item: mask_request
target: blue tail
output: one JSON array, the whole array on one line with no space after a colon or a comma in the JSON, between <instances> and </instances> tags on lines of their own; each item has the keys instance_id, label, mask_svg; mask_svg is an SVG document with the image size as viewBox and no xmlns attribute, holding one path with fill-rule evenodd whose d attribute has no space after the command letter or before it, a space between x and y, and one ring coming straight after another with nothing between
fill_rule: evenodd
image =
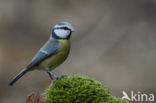
<instances>
[{"instance_id":1,"label":"blue tail","mask_svg":"<svg viewBox=\"0 0 156 103\"><path fill-rule=\"evenodd\" d=\"M23 69L19 74L17 74L9 84L11 86L19 79L27 72L27 69Z\"/></svg>"}]
</instances>

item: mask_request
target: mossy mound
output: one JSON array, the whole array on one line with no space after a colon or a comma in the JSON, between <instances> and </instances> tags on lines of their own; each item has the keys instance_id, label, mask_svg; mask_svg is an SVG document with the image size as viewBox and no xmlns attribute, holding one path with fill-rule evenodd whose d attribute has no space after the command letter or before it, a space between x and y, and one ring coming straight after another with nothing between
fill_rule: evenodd
<instances>
[{"instance_id":1,"label":"mossy mound","mask_svg":"<svg viewBox=\"0 0 156 103\"><path fill-rule=\"evenodd\" d=\"M73 75L71 76L64 77L60 79L59 79L53 84L49 86L46 90L46 92L48 95L48 97L46 99L46 103L129 103L126 101L124 101L119 98L111 96L109 91L108 88L105 87L98 81L85 76L79 75Z\"/></svg>"}]
</instances>

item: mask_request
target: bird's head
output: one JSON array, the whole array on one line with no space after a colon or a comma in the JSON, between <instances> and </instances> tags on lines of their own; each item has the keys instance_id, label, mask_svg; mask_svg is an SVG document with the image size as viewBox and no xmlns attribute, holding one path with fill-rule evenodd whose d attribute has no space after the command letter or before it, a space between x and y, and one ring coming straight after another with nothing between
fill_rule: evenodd
<instances>
[{"instance_id":1,"label":"bird's head","mask_svg":"<svg viewBox=\"0 0 156 103\"><path fill-rule=\"evenodd\" d=\"M70 23L66 22L61 22L57 24L56 24L53 29L52 31L51 38L56 39L69 39L73 31L74 32L75 31L71 25Z\"/></svg>"}]
</instances>

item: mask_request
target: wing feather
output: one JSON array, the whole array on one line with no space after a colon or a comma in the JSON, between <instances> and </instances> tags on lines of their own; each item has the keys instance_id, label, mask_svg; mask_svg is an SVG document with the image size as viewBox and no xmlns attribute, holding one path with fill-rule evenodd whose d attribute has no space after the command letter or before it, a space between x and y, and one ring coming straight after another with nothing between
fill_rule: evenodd
<instances>
[{"instance_id":1,"label":"wing feather","mask_svg":"<svg viewBox=\"0 0 156 103\"><path fill-rule=\"evenodd\" d=\"M56 42L51 45L53 46L49 46L49 43L48 45L49 42L42 47L40 50L35 56L32 60L27 66L26 69L28 70L32 68L34 66L35 66L48 57L52 55L58 50L59 46L59 42L55 41Z\"/></svg>"}]
</instances>

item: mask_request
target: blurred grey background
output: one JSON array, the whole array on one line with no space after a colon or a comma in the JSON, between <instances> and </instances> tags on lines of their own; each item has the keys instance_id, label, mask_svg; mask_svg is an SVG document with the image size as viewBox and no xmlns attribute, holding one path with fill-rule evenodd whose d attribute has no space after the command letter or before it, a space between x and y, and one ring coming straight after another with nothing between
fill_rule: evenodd
<instances>
[{"instance_id":1,"label":"blurred grey background","mask_svg":"<svg viewBox=\"0 0 156 103\"><path fill-rule=\"evenodd\" d=\"M0 0L0 103L25 103L26 96L34 91L44 92L44 89L47 88L51 81L46 72L38 71L29 72L11 87L8 86L9 81L22 69L26 66L39 49L46 41L49 37L51 30L55 24L61 21L69 21L77 31L73 33L71 40L71 51L67 60L53 72L58 75L65 74L71 75L72 74L83 74L101 81L103 85L109 87L113 95L121 97L122 95L122 90L129 91L133 90L136 91L141 91L141 93L156 93L156 84L155 80L156 76L156 8L156 0L11 0Z\"/></svg>"}]
</instances>

